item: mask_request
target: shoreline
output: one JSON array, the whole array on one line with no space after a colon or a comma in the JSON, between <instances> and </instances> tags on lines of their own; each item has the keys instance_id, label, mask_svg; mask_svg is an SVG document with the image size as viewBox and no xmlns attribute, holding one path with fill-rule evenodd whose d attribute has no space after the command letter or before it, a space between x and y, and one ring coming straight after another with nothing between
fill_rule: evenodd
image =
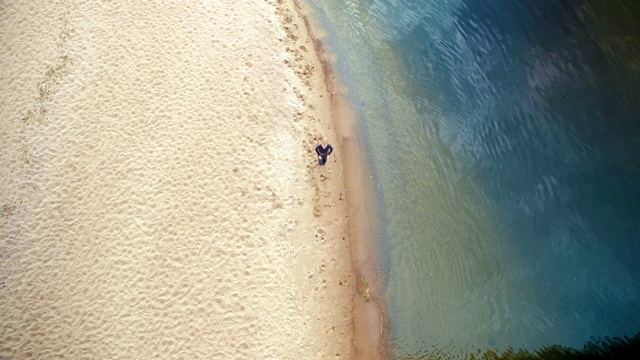
<instances>
[{"instance_id":1,"label":"shoreline","mask_svg":"<svg viewBox=\"0 0 640 360\"><path fill-rule=\"evenodd\" d=\"M334 54L327 53L321 39L316 34L320 30L319 25L312 25L312 13L306 4L304 11L300 4L301 0L289 0L305 24L306 34L314 43L315 54L323 69L323 81L330 99L329 104L329 113L342 151L340 155L345 168L344 185L347 192L348 232L351 246L350 254L352 270L357 282L352 299L353 333L353 347L357 359L385 359L389 355L388 332L388 317L384 300L378 290L383 287L383 279L380 275L376 242L377 238L377 224L374 209L374 198L368 195L375 191L371 178L371 174L363 146L359 139L357 131L357 116L346 98L346 89L327 57ZM368 300L363 299L366 291Z\"/></svg>"}]
</instances>

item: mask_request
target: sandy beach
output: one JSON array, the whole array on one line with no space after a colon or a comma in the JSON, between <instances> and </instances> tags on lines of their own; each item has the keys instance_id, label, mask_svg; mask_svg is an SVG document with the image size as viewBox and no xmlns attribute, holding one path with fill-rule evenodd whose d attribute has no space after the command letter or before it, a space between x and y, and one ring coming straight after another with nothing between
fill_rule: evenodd
<instances>
[{"instance_id":1,"label":"sandy beach","mask_svg":"<svg viewBox=\"0 0 640 360\"><path fill-rule=\"evenodd\" d=\"M239 1L58 1L9 1L0 3L1 47L0 70L0 306L0 358L145 359L157 358L212 359L310 359L353 358L367 354L354 345L354 304L362 303L362 288L353 255L342 156L331 156L326 167L319 167L312 149L325 137L340 155L342 142L337 137L324 70L295 2L270 0Z\"/></svg>"}]
</instances>

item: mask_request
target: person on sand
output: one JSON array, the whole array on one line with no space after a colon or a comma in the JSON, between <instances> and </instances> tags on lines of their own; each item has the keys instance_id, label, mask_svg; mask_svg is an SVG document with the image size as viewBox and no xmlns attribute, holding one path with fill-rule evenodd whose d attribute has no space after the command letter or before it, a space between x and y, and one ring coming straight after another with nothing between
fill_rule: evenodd
<instances>
[{"instance_id":1,"label":"person on sand","mask_svg":"<svg viewBox=\"0 0 640 360\"><path fill-rule=\"evenodd\" d=\"M318 156L319 165L323 165L326 163L328 155L330 155L333 151L333 147L329 144L326 143L326 141L323 141L322 144L317 145L315 149L316 152Z\"/></svg>"}]
</instances>

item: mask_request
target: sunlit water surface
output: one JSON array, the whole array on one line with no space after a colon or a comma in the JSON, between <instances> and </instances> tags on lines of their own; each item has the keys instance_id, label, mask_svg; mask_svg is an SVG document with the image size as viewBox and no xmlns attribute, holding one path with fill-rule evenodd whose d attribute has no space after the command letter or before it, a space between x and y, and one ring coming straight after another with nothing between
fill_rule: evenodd
<instances>
[{"instance_id":1,"label":"sunlit water surface","mask_svg":"<svg viewBox=\"0 0 640 360\"><path fill-rule=\"evenodd\" d=\"M533 349L554 344L581 349L591 338L635 335L640 329L640 120L640 3L632 1L390 0L312 0L311 7L328 34L324 41L338 58L335 66L349 89L349 98L361 119L361 134L370 149L379 210L381 261L387 283L384 292L389 308L394 356L434 354L462 355L479 350Z\"/></svg>"}]
</instances>

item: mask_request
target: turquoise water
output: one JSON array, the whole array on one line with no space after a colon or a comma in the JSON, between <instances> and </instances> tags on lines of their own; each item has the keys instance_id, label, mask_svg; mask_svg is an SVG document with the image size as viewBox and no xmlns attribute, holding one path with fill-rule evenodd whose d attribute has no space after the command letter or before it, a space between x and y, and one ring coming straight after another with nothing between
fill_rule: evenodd
<instances>
[{"instance_id":1,"label":"turquoise water","mask_svg":"<svg viewBox=\"0 0 640 360\"><path fill-rule=\"evenodd\" d=\"M338 59L335 66L349 89L349 99L361 119L361 132L370 150L380 218L381 265L386 279L385 297L388 302L394 357L431 354L462 356L479 350L534 349L555 344L581 349L592 338L632 336L640 331L640 126L640 3L632 1L382 0L317 0L309 1L319 22L328 33L325 42Z\"/></svg>"}]
</instances>

